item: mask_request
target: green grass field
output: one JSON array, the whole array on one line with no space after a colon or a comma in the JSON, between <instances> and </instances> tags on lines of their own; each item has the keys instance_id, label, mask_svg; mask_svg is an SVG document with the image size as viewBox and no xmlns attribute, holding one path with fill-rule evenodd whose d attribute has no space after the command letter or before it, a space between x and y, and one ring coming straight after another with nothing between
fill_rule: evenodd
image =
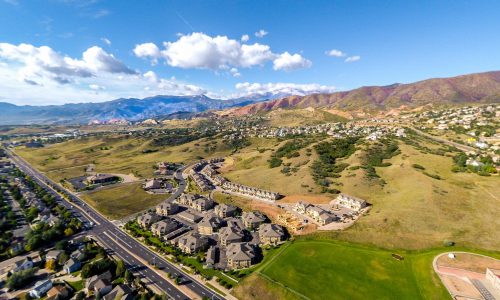
<instances>
[{"instance_id":1,"label":"green grass field","mask_svg":"<svg viewBox=\"0 0 500 300\"><path fill-rule=\"evenodd\" d=\"M266 264L258 271L262 274L255 274L244 280L235 290L235 296L244 299L300 299L302 295L311 299L448 299L449 295L432 268L432 260L437 254L454 248L444 248L412 252L400 251L392 251L349 243L329 240L307 239L300 239L293 242L280 254ZM484 254L500 258L500 252L493 253L480 251ZM403 255L404 260L400 261L393 258L392 253ZM270 291L271 298L258 291L262 288Z\"/></svg>"},{"instance_id":2,"label":"green grass field","mask_svg":"<svg viewBox=\"0 0 500 300\"><path fill-rule=\"evenodd\" d=\"M168 198L168 195L155 195L144 192L140 183L131 183L113 187L107 187L103 189L86 193L82 193L81 196L85 201L105 215L113 219L119 219L144 210L155 205Z\"/></svg>"}]
</instances>

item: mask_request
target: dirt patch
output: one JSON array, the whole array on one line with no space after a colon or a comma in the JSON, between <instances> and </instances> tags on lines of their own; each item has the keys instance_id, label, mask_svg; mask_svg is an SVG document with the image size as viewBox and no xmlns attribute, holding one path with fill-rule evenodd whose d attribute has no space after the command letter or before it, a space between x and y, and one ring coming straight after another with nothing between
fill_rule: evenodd
<instances>
[{"instance_id":1,"label":"dirt patch","mask_svg":"<svg viewBox=\"0 0 500 300\"><path fill-rule=\"evenodd\" d=\"M495 269L500 269L500 261L492 258L482 256L468 253L454 253L455 257L454 259L450 259L447 255L440 256L437 260L437 265L441 267L446 267L462 269L474 272L481 273L486 273L486 268Z\"/></svg>"},{"instance_id":2,"label":"dirt patch","mask_svg":"<svg viewBox=\"0 0 500 300\"><path fill-rule=\"evenodd\" d=\"M308 202L312 204L328 204L332 199L333 198L321 195L288 195L281 199L280 199L278 203L280 202L287 203L295 203L299 201L304 201Z\"/></svg>"}]
</instances>

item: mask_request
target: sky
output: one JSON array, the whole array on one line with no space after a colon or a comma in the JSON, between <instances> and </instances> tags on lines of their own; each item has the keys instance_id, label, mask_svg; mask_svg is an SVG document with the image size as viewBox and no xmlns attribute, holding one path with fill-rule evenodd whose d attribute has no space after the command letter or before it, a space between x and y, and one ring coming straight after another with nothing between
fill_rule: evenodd
<instances>
[{"instance_id":1,"label":"sky","mask_svg":"<svg viewBox=\"0 0 500 300\"><path fill-rule=\"evenodd\" d=\"M464 1L460 0L440 1L272 1L256 0L242 1L187 0L177 1L31 0L0 0L0 102L35 105L106 101L122 97L142 98L155 95L201 95L224 99L247 96L255 93L300 94L341 91L368 85L386 85L500 69L500 1Z\"/></svg>"}]
</instances>

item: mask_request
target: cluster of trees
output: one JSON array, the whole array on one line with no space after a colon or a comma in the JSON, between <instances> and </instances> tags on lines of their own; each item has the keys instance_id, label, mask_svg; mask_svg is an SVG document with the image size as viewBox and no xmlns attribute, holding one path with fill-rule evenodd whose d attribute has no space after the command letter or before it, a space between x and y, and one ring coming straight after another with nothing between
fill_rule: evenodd
<instances>
[{"instance_id":1,"label":"cluster of trees","mask_svg":"<svg viewBox=\"0 0 500 300\"><path fill-rule=\"evenodd\" d=\"M343 163L337 163L337 159L342 158L347 158L355 152L356 148L355 146L359 138L357 137L347 137L345 138L337 139L327 142L322 142L314 146L314 148L319 156L319 160L313 162L311 168L313 177L316 183L323 187L323 192L327 192L338 193L339 191L335 189L328 189L331 183L331 181L327 178L336 178L340 177L339 173L343 171L349 164Z\"/></svg>"},{"instance_id":2,"label":"cluster of trees","mask_svg":"<svg viewBox=\"0 0 500 300\"><path fill-rule=\"evenodd\" d=\"M0 261L8 258L11 255L8 251L12 243L12 239L13 235L12 231L15 227L17 218L11 207L7 202L4 196L5 188L3 179L0 183Z\"/></svg>"},{"instance_id":3,"label":"cluster of trees","mask_svg":"<svg viewBox=\"0 0 500 300\"><path fill-rule=\"evenodd\" d=\"M30 269L24 270L14 273L7 279L6 284L7 287L12 290L16 290L25 286L30 283L34 279L36 271L39 270L36 268L32 268Z\"/></svg>"},{"instance_id":4,"label":"cluster of trees","mask_svg":"<svg viewBox=\"0 0 500 300\"><path fill-rule=\"evenodd\" d=\"M464 172L468 171L476 173L483 176L488 176L492 173L497 173L497 171L494 163L492 157L488 155L483 157L479 158L480 165L478 166L467 165L468 156L464 152L460 152L454 156L453 159L454 164L452 168L452 172Z\"/></svg>"},{"instance_id":5,"label":"cluster of trees","mask_svg":"<svg viewBox=\"0 0 500 300\"><path fill-rule=\"evenodd\" d=\"M364 165L362 166L366 171L366 176L369 178L380 178L376 172L375 167L386 167L392 165L388 162L384 162L385 159L389 159L401 153L398 146L396 142L391 140L383 140L379 143L376 143L367 149L364 158Z\"/></svg>"},{"instance_id":6,"label":"cluster of trees","mask_svg":"<svg viewBox=\"0 0 500 300\"><path fill-rule=\"evenodd\" d=\"M164 130L162 134L152 140L151 146L155 147L166 146L172 146L184 144L204 137L208 137L213 136L215 132L208 131L201 133L192 129L188 128L180 128L176 129L172 129Z\"/></svg>"},{"instance_id":7,"label":"cluster of trees","mask_svg":"<svg viewBox=\"0 0 500 300\"><path fill-rule=\"evenodd\" d=\"M300 156L299 150L303 148L308 146L313 141L310 139L294 139L293 141L289 141L279 148L273 154L271 158L268 162L270 168L273 168L281 166L283 157L290 159L291 158Z\"/></svg>"}]
</instances>

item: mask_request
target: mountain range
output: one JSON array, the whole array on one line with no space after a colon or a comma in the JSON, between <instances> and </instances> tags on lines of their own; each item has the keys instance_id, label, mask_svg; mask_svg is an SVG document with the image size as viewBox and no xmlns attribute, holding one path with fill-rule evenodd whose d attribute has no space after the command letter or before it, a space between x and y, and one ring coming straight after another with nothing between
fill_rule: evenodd
<instances>
[{"instance_id":1,"label":"mountain range","mask_svg":"<svg viewBox=\"0 0 500 300\"><path fill-rule=\"evenodd\" d=\"M171 115L174 117L180 112L198 113L210 110L221 110L227 108L242 106L259 101L270 99L268 95L264 95L225 100L213 99L203 95L197 96L164 96L161 95L142 99L132 98L125 98L99 103L84 103L57 105L41 106L19 106L4 102L0 102L0 125L48 124L84 124L94 121L106 121L114 119L122 119L130 121L136 121L151 118L165 117Z\"/></svg>"},{"instance_id":2,"label":"mountain range","mask_svg":"<svg viewBox=\"0 0 500 300\"><path fill-rule=\"evenodd\" d=\"M151 118L161 118L176 117L184 115L188 116L205 111L231 109L231 114L239 115L252 114L270 111L276 109L285 109L315 107L321 107L347 111L359 110L364 111L374 111L404 107L418 107L426 105L444 105L466 103L500 102L500 71L494 71L447 78L435 78L408 84L394 84L386 86L367 86L352 90L325 94L312 94L304 96L261 94L227 100L213 99L203 95L197 96L156 96L142 99L132 98L125 98L99 103L84 103L42 106L19 106L4 102L0 102L0 125L33 124L84 124L95 120L104 121L115 119L124 119L130 121L136 121Z\"/></svg>"},{"instance_id":3,"label":"mountain range","mask_svg":"<svg viewBox=\"0 0 500 300\"><path fill-rule=\"evenodd\" d=\"M290 96L264 102L251 104L232 111L237 115L253 114L277 109L294 108L321 107L349 111L356 110L373 111L404 107L418 107L428 105L445 105L465 103L481 103L500 102L500 71L491 71L493 72L478 73L447 78L435 78L408 84L394 84L386 86L368 86L346 91L324 94L314 94L303 96Z\"/></svg>"}]
</instances>

